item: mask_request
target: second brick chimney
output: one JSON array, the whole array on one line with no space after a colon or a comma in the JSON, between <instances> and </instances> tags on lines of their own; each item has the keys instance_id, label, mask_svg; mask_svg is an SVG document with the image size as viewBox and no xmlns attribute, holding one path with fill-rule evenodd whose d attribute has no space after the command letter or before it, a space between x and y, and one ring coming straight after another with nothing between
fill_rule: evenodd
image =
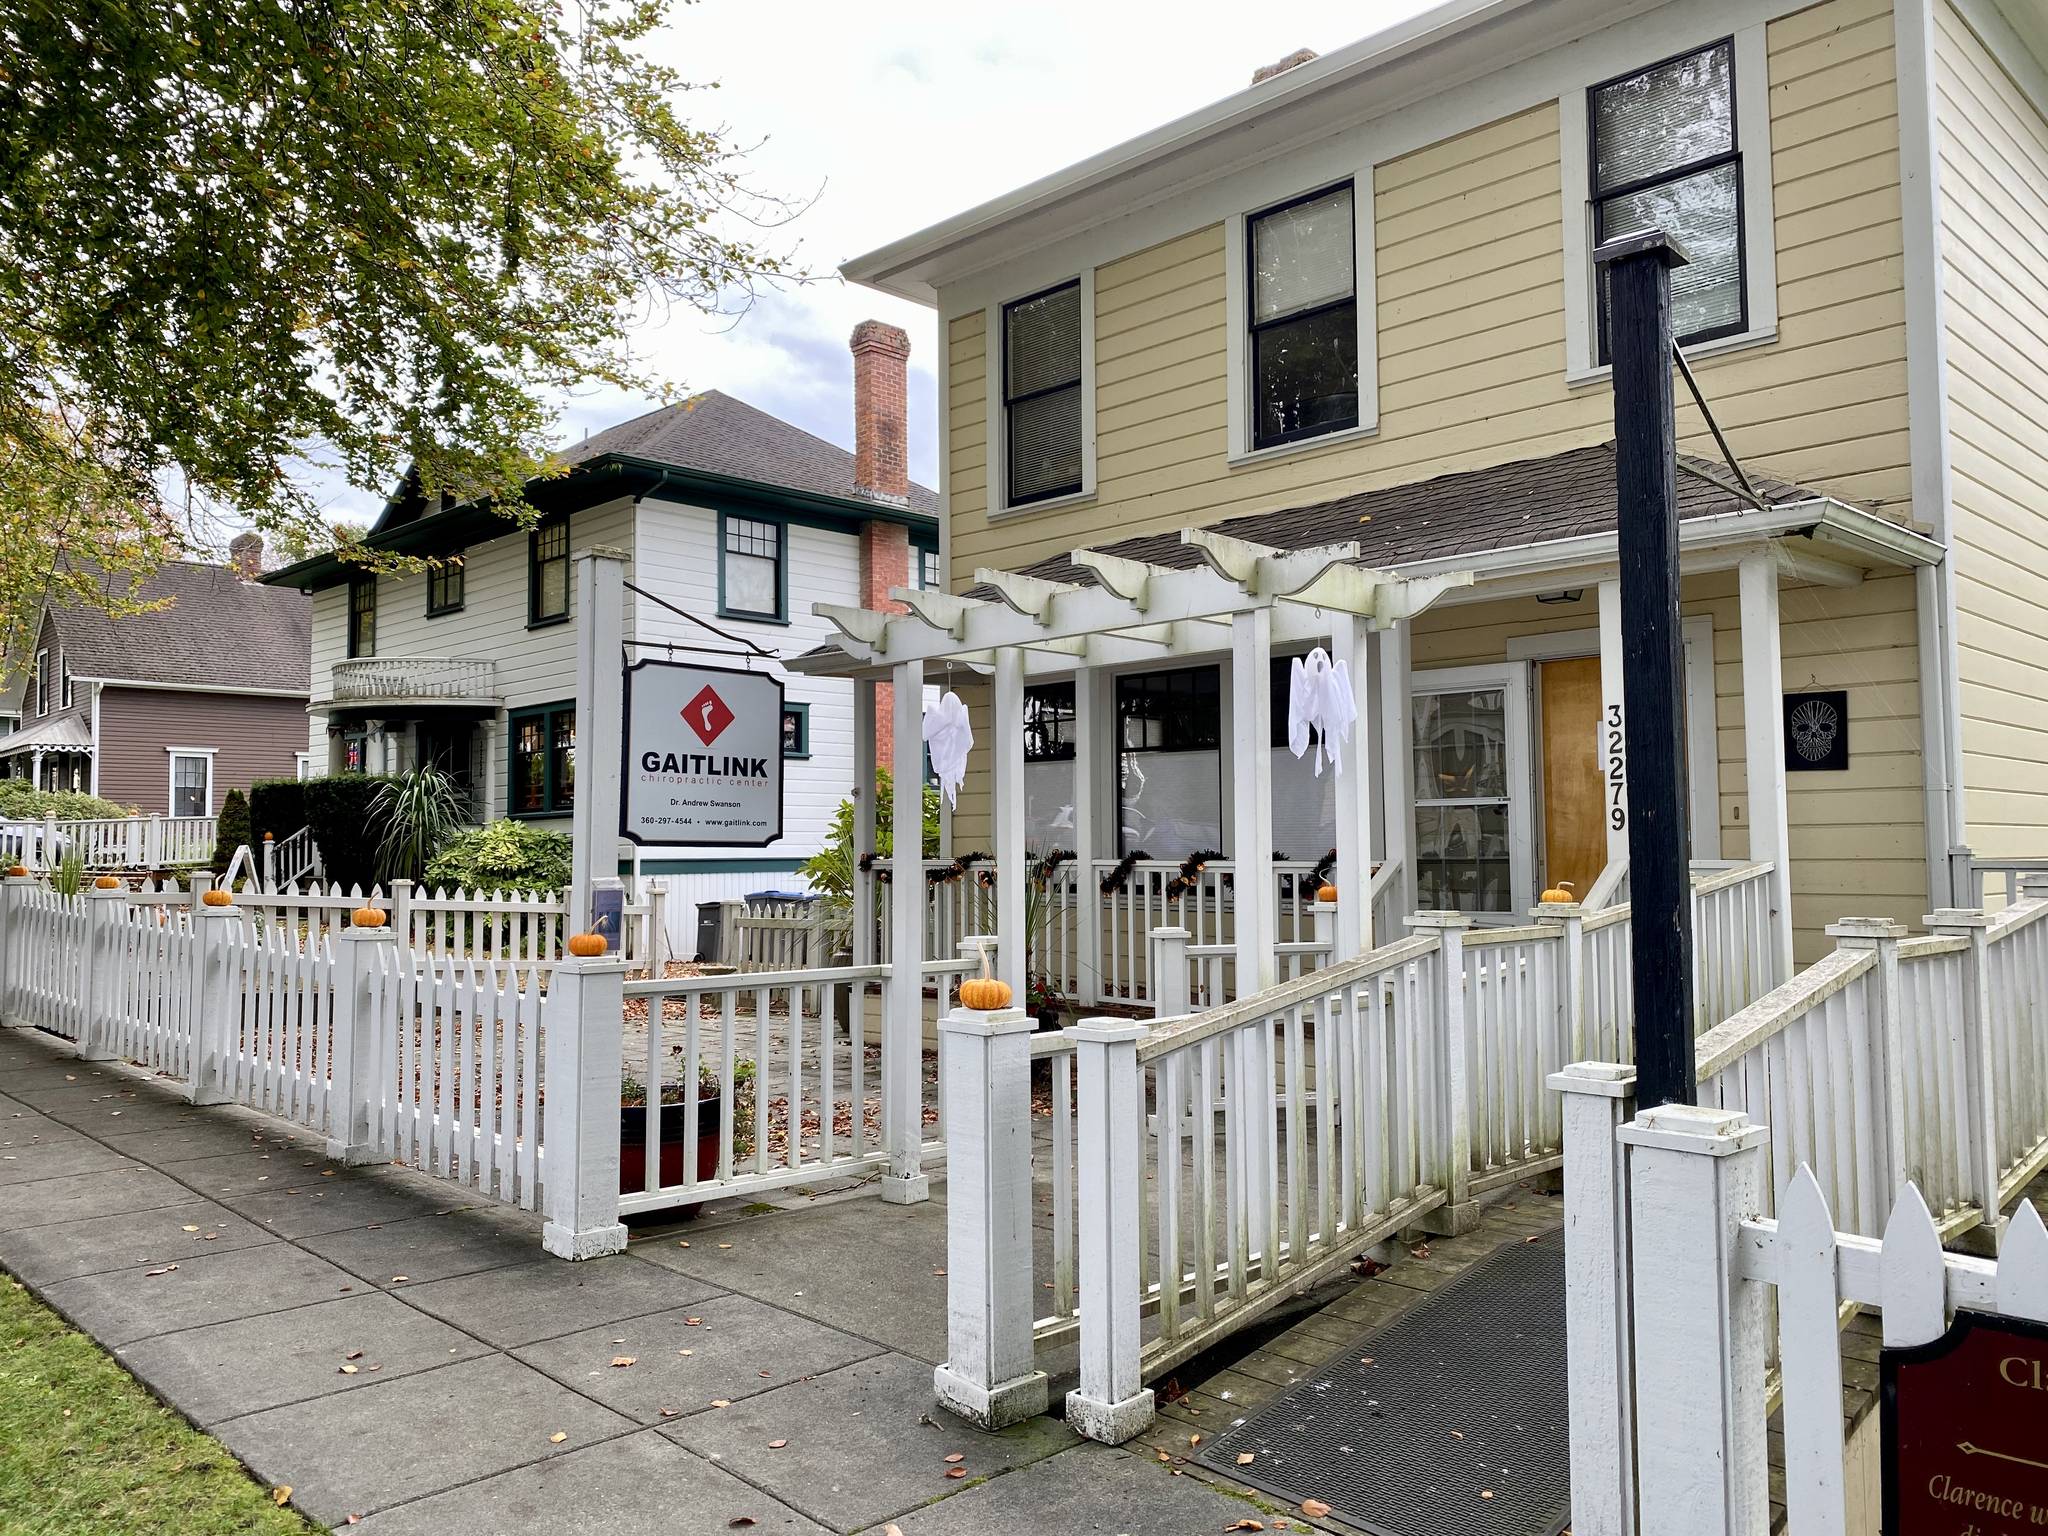
<instances>
[{"instance_id":1,"label":"second brick chimney","mask_svg":"<svg viewBox=\"0 0 2048 1536\"><path fill-rule=\"evenodd\" d=\"M855 327L850 342L854 365L855 454L853 490L859 496L897 507L907 507L909 500L907 449L907 362L911 346L906 331L880 321L866 320ZM862 606L881 612L904 612L903 606L888 598L889 589L910 584L908 529L899 523L871 521L862 525L860 540L860 586ZM893 761L893 698L889 684L877 686L875 727L878 760Z\"/></svg>"},{"instance_id":2,"label":"second brick chimney","mask_svg":"<svg viewBox=\"0 0 2048 1536\"><path fill-rule=\"evenodd\" d=\"M253 582L259 580L263 573L264 539L260 534L251 531L237 535L228 546L230 566L241 580Z\"/></svg>"}]
</instances>

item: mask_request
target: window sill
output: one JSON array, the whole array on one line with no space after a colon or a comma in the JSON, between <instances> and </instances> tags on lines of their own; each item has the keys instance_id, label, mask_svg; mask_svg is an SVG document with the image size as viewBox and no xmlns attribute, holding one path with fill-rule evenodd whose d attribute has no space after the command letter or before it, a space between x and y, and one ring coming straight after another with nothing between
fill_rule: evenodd
<instances>
[{"instance_id":1,"label":"window sill","mask_svg":"<svg viewBox=\"0 0 2048 1536\"><path fill-rule=\"evenodd\" d=\"M534 619L530 618L525 627L530 631L561 626L570 622L570 615L565 614L556 616Z\"/></svg>"},{"instance_id":2,"label":"window sill","mask_svg":"<svg viewBox=\"0 0 2048 1536\"><path fill-rule=\"evenodd\" d=\"M808 761L812 755L808 750L803 752L785 752L782 758L786 762Z\"/></svg>"},{"instance_id":3,"label":"window sill","mask_svg":"<svg viewBox=\"0 0 2048 1536\"><path fill-rule=\"evenodd\" d=\"M1684 348L1685 359L1689 362L1775 342L1778 338L1777 328L1773 325L1718 338ZM1609 382L1612 375L1612 364L1588 368L1568 368L1565 377L1568 387L1575 388Z\"/></svg>"},{"instance_id":4,"label":"window sill","mask_svg":"<svg viewBox=\"0 0 2048 1536\"><path fill-rule=\"evenodd\" d=\"M1356 426L1320 435L1227 456L1226 463L1230 468L1248 467L1333 446L1371 439L1378 434L1377 419Z\"/></svg>"},{"instance_id":5,"label":"window sill","mask_svg":"<svg viewBox=\"0 0 2048 1536\"><path fill-rule=\"evenodd\" d=\"M1090 504L1096 500L1097 492L1092 486L1077 492L991 509L988 514L988 521L994 522L1031 516L1038 513Z\"/></svg>"},{"instance_id":6,"label":"window sill","mask_svg":"<svg viewBox=\"0 0 2048 1536\"><path fill-rule=\"evenodd\" d=\"M787 627L792 623L788 617L731 610L721 605L716 611L716 615L719 619L736 622Z\"/></svg>"},{"instance_id":7,"label":"window sill","mask_svg":"<svg viewBox=\"0 0 2048 1536\"><path fill-rule=\"evenodd\" d=\"M506 813L506 819L520 821L556 820L571 817L573 813L573 807L564 807L560 809L534 810L527 811L511 810Z\"/></svg>"},{"instance_id":8,"label":"window sill","mask_svg":"<svg viewBox=\"0 0 2048 1536\"><path fill-rule=\"evenodd\" d=\"M464 604L454 605L427 609L425 616L430 619L458 614L464 611Z\"/></svg>"}]
</instances>

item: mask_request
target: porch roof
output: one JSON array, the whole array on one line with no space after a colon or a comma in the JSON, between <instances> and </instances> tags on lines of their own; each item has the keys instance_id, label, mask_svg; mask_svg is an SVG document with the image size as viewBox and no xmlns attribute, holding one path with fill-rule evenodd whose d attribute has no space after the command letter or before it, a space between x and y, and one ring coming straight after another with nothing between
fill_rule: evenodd
<instances>
[{"instance_id":1,"label":"porch roof","mask_svg":"<svg viewBox=\"0 0 2048 1536\"><path fill-rule=\"evenodd\" d=\"M38 750L50 752L92 752L93 743L89 725L81 714L71 713L42 720L0 737L0 759Z\"/></svg>"}]
</instances>

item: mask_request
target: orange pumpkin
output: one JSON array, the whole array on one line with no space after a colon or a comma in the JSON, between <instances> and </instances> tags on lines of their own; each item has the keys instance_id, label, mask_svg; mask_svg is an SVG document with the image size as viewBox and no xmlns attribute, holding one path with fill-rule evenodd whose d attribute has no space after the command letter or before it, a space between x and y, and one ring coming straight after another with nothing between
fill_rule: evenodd
<instances>
[{"instance_id":1,"label":"orange pumpkin","mask_svg":"<svg viewBox=\"0 0 2048 1536\"><path fill-rule=\"evenodd\" d=\"M581 932L571 936L566 943L571 956L585 958L601 957L608 952L608 945L604 936L593 932Z\"/></svg>"},{"instance_id":2,"label":"orange pumpkin","mask_svg":"<svg viewBox=\"0 0 2048 1536\"><path fill-rule=\"evenodd\" d=\"M1540 901L1546 904L1569 904L1575 902L1576 898L1572 890L1573 882L1560 882L1557 886L1544 890L1540 896Z\"/></svg>"},{"instance_id":3,"label":"orange pumpkin","mask_svg":"<svg viewBox=\"0 0 2048 1536\"><path fill-rule=\"evenodd\" d=\"M95 888L109 890L121 888L122 883L118 878L110 875L101 875L95 879L94 884Z\"/></svg>"},{"instance_id":4,"label":"orange pumpkin","mask_svg":"<svg viewBox=\"0 0 2048 1536\"><path fill-rule=\"evenodd\" d=\"M962 981L958 990L960 1006L977 1011L990 1011L1007 1007L1012 1000L1012 988L1006 983L990 975L990 951L984 944L981 948L982 970L980 977Z\"/></svg>"},{"instance_id":5,"label":"orange pumpkin","mask_svg":"<svg viewBox=\"0 0 2048 1536\"><path fill-rule=\"evenodd\" d=\"M1316 899L1323 902L1335 903L1339 898L1338 888L1332 883L1326 882L1317 888Z\"/></svg>"},{"instance_id":6,"label":"orange pumpkin","mask_svg":"<svg viewBox=\"0 0 2048 1536\"><path fill-rule=\"evenodd\" d=\"M351 911L351 925L357 928L374 929L384 926L388 918L382 910L366 906Z\"/></svg>"},{"instance_id":7,"label":"orange pumpkin","mask_svg":"<svg viewBox=\"0 0 2048 1536\"><path fill-rule=\"evenodd\" d=\"M234 899L231 892L223 888L213 887L203 892L201 899L203 904L210 907L223 907L231 905Z\"/></svg>"},{"instance_id":8,"label":"orange pumpkin","mask_svg":"<svg viewBox=\"0 0 2048 1536\"><path fill-rule=\"evenodd\" d=\"M17 878L27 877L30 872L26 866L21 864L16 864L7 868L6 873L8 877Z\"/></svg>"}]
</instances>

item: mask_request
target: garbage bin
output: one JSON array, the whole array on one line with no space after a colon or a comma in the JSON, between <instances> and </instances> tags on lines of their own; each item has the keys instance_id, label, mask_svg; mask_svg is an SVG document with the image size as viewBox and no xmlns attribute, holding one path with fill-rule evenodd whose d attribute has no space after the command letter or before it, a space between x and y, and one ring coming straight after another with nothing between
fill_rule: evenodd
<instances>
[{"instance_id":1,"label":"garbage bin","mask_svg":"<svg viewBox=\"0 0 2048 1536\"><path fill-rule=\"evenodd\" d=\"M754 916L775 915L788 916L797 914L785 909L799 906L807 909L819 899L814 892L767 890L747 894L745 898L749 914Z\"/></svg>"},{"instance_id":2,"label":"garbage bin","mask_svg":"<svg viewBox=\"0 0 2048 1536\"><path fill-rule=\"evenodd\" d=\"M721 961L722 901L698 902L696 958L699 963L717 963Z\"/></svg>"}]
</instances>

